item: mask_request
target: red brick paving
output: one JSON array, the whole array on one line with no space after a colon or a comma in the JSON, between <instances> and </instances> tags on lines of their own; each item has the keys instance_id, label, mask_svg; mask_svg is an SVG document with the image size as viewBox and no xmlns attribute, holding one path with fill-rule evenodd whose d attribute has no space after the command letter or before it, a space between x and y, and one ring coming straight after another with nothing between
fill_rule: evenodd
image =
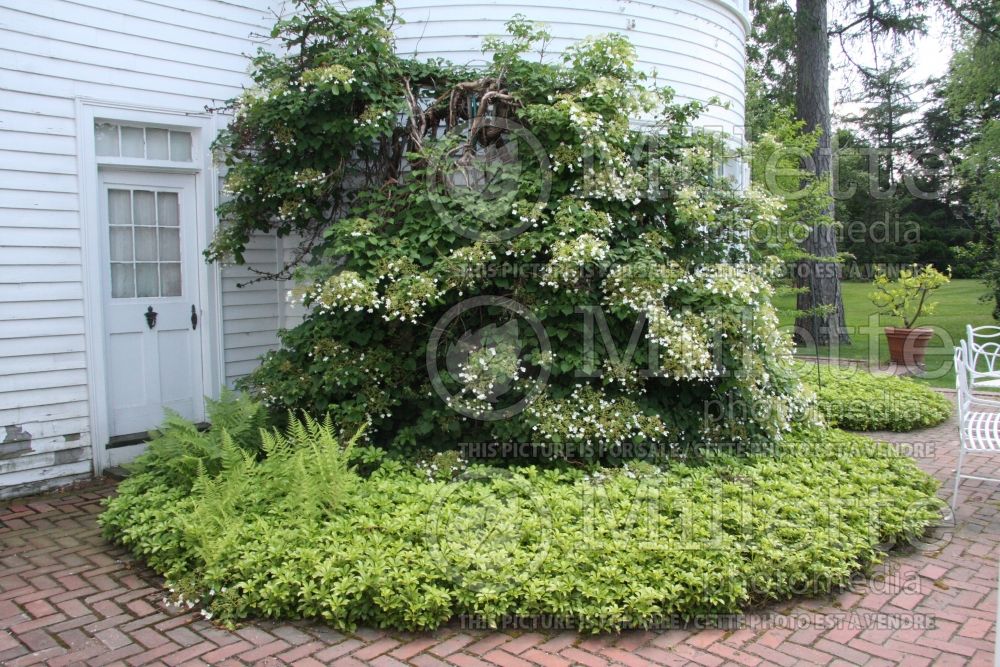
<instances>
[{"instance_id":1,"label":"red brick paving","mask_svg":"<svg viewBox=\"0 0 1000 667\"><path fill-rule=\"evenodd\" d=\"M94 518L114 486L108 481L50 497L15 500L0 510L0 665L91 665L110 664L223 665L414 665L418 667L497 665L557 667L572 665L712 665L819 664L992 665L995 628L997 561L1000 551L1000 488L980 481L963 482L957 529L938 529L954 535L929 549L895 554L876 576L838 594L771 605L745 617L749 625L731 630L670 630L590 637L567 632L524 631L492 632L453 625L428 633L400 633L364 628L351 635L309 622L254 622L228 633L191 612L164 606L159 578L100 537ZM884 439L916 444L919 464L944 482L942 497L946 496L957 453L954 422L911 434L879 434ZM880 627L872 621L923 620L934 627ZM1000 463L985 457L973 461L984 475L995 476Z\"/></svg>"}]
</instances>

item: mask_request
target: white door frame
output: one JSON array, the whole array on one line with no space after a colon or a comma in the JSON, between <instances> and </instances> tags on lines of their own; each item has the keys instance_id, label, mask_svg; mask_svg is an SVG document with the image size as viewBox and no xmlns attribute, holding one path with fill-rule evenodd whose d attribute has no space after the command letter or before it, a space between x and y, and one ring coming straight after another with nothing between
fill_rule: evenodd
<instances>
[{"instance_id":1,"label":"white door frame","mask_svg":"<svg viewBox=\"0 0 1000 667\"><path fill-rule=\"evenodd\" d=\"M183 173L195 175L198 200L196 229L199 250L207 247L215 227L215 208L217 204L217 175L209 147L216 135L216 122L211 114L173 110L155 109L77 98L76 103L78 168L81 226L81 264L84 298L85 351L87 367L90 427L94 473L99 476L110 463L108 444L110 433L110 411L106 364L102 269L102 221L100 216L98 168L104 165L153 173ZM99 158L96 154L94 126L96 120L148 125L192 132L192 162L185 163L129 158ZM217 396L220 391L223 365L221 307L221 282L219 265L198 261L199 295L203 313L202 358L203 388L208 395Z\"/></svg>"}]
</instances>

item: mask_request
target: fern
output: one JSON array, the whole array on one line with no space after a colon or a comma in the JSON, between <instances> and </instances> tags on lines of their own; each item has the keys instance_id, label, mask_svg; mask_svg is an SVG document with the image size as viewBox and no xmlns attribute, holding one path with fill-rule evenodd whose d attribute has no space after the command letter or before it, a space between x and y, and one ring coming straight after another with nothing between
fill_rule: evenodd
<instances>
[{"instance_id":1,"label":"fern","mask_svg":"<svg viewBox=\"0 0 1000 667\"><path fill-rule=\"evenodd\" d=\"M193 511L182 523L182 528L207 566L215 562L236 537L246 512L253 513L259 504L259 483L260 469L253 455L240 448L229 435L227 431L222 430L220 436L221 467L218 474L211 473L200 460L197 465L197 475L193 483L191 494L196 500Z\"/></svg>"},{"instance_id":2,"label":"fern","mask_svg":"<svg viewBox=\"0 0 1000 667\"><path fill-rule=\"evenodd\" d=\"M301 420L292 414L284 431L262 429L260 406L244 397L226 391L218 401L209 401L208 410L213 425L204 432L175 413L169 413L146 454L138 460L135 467L152 480L183 492L191 501L191 511L178 518L178 526L195 557L209 571L261 525L262 516L320 521L338 511L358 485L358 476L351 464L353 448L363 433L363 428L344 444L330 416L321 421L305 415Z\"/></svg>"},{"instance_id":3,"label":"fern","mask_svg":"<svg viewBox=\"0 0 1000 667\"><path fill-rule=\"evenodd\" d=\"M258 452L260 447L260 430L266 426L266 414L262 405L247 395L235 392L224 387L219 399L206 399L206 407L207 419L214 429L225 429L236 444L249 451Z\"/></svg>"},{"instance_id":4,"label":"fern","mask_svg":"<svg viewBox=\"0 0 1000 667\"><path fill-rule=\"evenodd\" d=\"M269 431L262 431L261 436L262 440L261 447L264 454L265 458L270 459L282 458L287 456L291 449L291 442L278 430L274 429Z\"/></svg>"},{"instance_id":5,"label":"fern","mask_svg":"<svg viewBox=\"0 0 1000 667\"><path fill-rule=\"evenodd\" d=\"M171 487L190 491L201 467L210 475L217 475L224 466L224 433L231 447L255 457L261 454L261 431L265 416L263 408L249 397L224 389L218 400L206 399L206 411L210 424L207 430L201 431L198 427L175 412L167 410L163 424L152 436L146 452L130 466L130 471L137 474L148 473L159 482Z\"/></svg>"},{"instance_id":6,"label":"fern","mask_svg":"<svg viewBox=\"0 0 1000 667\"><path fill-rule=\"evenodd\" d=\"M210 469L216 469L219 461L219 450L210 433L201 432L194 424L172 411L167 410L164 422L158 430L154 432L146 452L129 467L132 474L151 473L160 481L172 487L189 488L200 465Z\"/></svg>"},{"instance_id":7,"label":"fern","mask_svg":"<svg viewBox=\"0 0 1000 667\"><path fill-rule=\"evenodd\" d=\"M267 459L283 466L289 477L286 481L290 485L283 504L284 508L315 515L327 514L342 504L345 498L354 487L357 477L350 465L350 451L362 432L357 433L345 446L341 446L333 423L329 416L322 422L306 415L302 421L290 415L285 442L294 443L287 458Z\"/></svg>"}]
</instances>

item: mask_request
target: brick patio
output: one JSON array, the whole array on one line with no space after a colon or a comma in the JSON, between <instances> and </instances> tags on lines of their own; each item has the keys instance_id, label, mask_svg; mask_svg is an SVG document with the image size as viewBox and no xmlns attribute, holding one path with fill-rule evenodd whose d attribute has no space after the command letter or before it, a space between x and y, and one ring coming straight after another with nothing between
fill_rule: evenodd
<instances>
[{"instance_id":1,"label":"brick patio","mask_svg":"<svg viewBox=\"0 0 1000 667\"><path fill-rule=\"evenodd\" d=\"M569 632L488 632L454 626L433 633L407 634L365 629L346 635L313 623L249 623L232 633L214 626L195 613L165 606L157 577L100 538L95 522L101 499L113 492L113 484L105 481L69 493L20 500L0 509L0 655L1 665L209 664L316 665L488 665L520 666L692 664L993 665L1000 492L984 482L964 481L957 530L941 529L951 536L933 549L893 556L877 576L834 596L779 604L747 614L745 628L632 632L614 636L581 637ZM911 444L920 465L943 481L949 482L958 449L954 422L912 434L880 434L884 439ZM973 459L982 474L996 474L997 461ZM894 627L901 622L933 624L932 628Z\"/></svg>"}]
</instances>

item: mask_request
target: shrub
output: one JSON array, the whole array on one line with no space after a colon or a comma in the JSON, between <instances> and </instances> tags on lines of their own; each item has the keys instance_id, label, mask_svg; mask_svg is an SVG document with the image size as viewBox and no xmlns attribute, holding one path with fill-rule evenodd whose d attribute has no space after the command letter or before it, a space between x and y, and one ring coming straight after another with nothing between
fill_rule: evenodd
<instances>
[{"instance_id":1,"label":"shrub","mask_svg":"<svg viewBox=\"0 0 1000 667\"><path fill-rule=\"evenodd\" d=\"M606 432L627 442L767 442L781 437L805 409L789 358L789 342L778 332L765 265L747 242L760 227L773 235L779 204L757 189L741 190L719 174L729 153L716 135L688 131L702 106L674 103L671 91L654 88L637 66L635 48L620 34L582 40L552 62L523 56L549 39L543 30L519 18L510 22L508 35L486 41L487 63L474 73L439 62L422 63L394 55L388 4L341 12L334 3L302 2L302 15L280 22L274 32L291 49L287 55L262 53L255 62L255 88L232 102L232 123L217 145L232 198L220 208L221 226L209 256L239 261L246 241L255 230L304 236L312 264L296 273L302 287L290 296L313 307L302 324L282 334L282 343L242 385L280 414L290 409L316 415L329 413L350 432L367 421L373 442L411 452L429 442L445 448L456 442L599 442ZM737 418L704 419L704 403L754 406Z\"/></svg>"},{"instance_id":2,"label":"shrub","mask_svg":"<svg viewBox=\"0 0 1000 667\"><path fill-rule=\"evenodd\" d=\"M812 366L803 366L802 377L817 393L819 410L831 426L858 431L906 431L933 426L945 421L952 415L953 407L949 400L939 393L909 378L872 374L866 371L823 366L819 370L821 379L818 385L816 369Z\"/></svg>"},{"instance_id":3,"label":"shrub","mask_svg":"<svg viewBox=\"0 0 1000 667\"><path fill-rule=\"evenodd\" d=\"M190 490L166 483L153 466L125 480L99 520L105 534L164 574L180 599L202 605L204 614L231 623L248 617L315 618L348 630L359 624L410 630L436 627L461 614L494 623L502 616L554 615L591 632L639 627L663 618L735 613L748 605L831 590L883 558L886 548L921 535L936 519L941 503L934 498L936 482L889 446L834 430L800 432L771 451L740 456L711 452L662 466L633 461L618 468L469 465L454 456L437 455L432 467L386 460L366 478L352 469L352 447L337 444L331 423L293 422L286 435L264 437L265 458L258 460L222 438L223 464L214 476L202 468Z\"/></svg>"},{"instance_id":4,"label":"shrub","mask_svg":"<svg viewBox=\"0 0 1000 667\"><path fill-rule=\"evenodd\" d=\"M922 267L915 267L911 269L900 269L898 277L892 279L882 270L878 271L873 282L873 289L870 298L881 313L890 314L900 319L904 329L912 328L922 314L932 315L937 305L937 301L927 301L927 297L942 286L950 281L950 269L948 275L942 273L929 264Z\"/></svg>"}]
</instances>

